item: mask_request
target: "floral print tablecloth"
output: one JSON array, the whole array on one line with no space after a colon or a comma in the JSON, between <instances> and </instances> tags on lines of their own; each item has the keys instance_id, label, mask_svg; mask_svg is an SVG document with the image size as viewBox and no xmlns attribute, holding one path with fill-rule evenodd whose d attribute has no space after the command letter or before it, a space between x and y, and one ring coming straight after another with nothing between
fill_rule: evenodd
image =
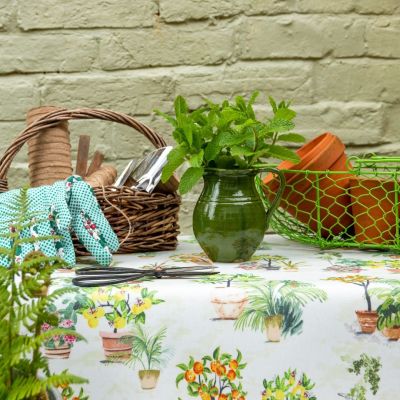
<instances>
[{"instance_id":1,"label":"floral print tablecloth","mask_svg":"<svg viewBox=\"0 0 400 400\"><path fill-rule=\"evenodd\" d=\"M50 359L53 370L67 369L90 380L85 389L92 400L164 400L198 398L203 400L310 399L400 399L400 344L397 330L378 318L376 311L395 298L400 287L400 257L394 254L351 250L321 250L291 242L274 235L268 235L251 261L238 264L214 264L221 274L192 280L154 280L101 288L82 288L63 297L53 308L60 316L59 326L75 329L86 341L70 336L56 337L49 341L44 352ZM210 261L203 253L193 238L184 236L175 252L143 253L114 257L117 266L151 268L158 265L167 266L211 265ZM69 271L57 271L54 287L70 286L73 273Z\"/></svg>"}]
</instances>

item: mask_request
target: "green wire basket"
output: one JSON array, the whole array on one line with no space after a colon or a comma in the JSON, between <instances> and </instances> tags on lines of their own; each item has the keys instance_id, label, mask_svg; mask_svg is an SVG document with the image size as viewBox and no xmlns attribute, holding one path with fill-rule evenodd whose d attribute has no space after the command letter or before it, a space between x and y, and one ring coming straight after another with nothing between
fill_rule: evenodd
<instances>
[{"instance_id":1,"label":"green wire basket","mask_svg":"<svg viewBox=\"0 0 400 400\"><path fill-rule=\"evenodd\" d=\"M316 245L322 248L349 247L400 251L400 204L399 193L400 157L386 157L370 156L362 158L353 157L349 159L348 171L333 171L283 170L287 182L280 205L272 217L270 227L277 233L287 238L301 242ZM274 191L271 185L263 185L260 180L261 187L266 195L267 203L274 198Z\"/></svg>"}]
</instances>

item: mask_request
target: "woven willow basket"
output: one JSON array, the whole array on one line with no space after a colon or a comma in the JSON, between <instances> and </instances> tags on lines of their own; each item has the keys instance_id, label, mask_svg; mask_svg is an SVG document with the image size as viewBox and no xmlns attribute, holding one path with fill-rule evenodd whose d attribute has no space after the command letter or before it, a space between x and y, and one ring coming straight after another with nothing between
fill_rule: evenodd
<instances>
[{"instance_id":1,"label":"woven willow basket","mask_svg":"<svg viewBox=\"0 0 400 400\"><path fill-rule=\"evenodd\" d=\"M120 240L119 254L146 251L173 250L177 245L177 236L179 232L178 217L180 198L176 193L167 194L156 192L151 194L135 191L127 187L117 189L111 186L94 188L98 201L106 217ZM0 160L0 192L8 191L7 173L14 157L25 143L30 139L40 134L44 129L56 126L60 122L70 120L95 119L114 122L126 125L142 134L157 148L166 146L166 142L153 130L130 116L120 113L99 109L83 109L69 110L63 109L45 115L24 129L11 144ZM77 255L88 255L85 250L75 239L75 247Z\"/></svg>"}]
</instances>

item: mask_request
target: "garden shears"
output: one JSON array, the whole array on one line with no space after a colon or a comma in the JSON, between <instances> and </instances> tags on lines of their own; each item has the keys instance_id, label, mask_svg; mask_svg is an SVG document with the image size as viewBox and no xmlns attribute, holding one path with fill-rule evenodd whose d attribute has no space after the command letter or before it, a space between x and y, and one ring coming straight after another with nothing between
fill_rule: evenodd
<instances>
[{"instance_id":1,"label":"garden shears","mask_svg":"<svg viewBox=\"0 0 400 400\"><path fill-rule=\"evenodd\" d=\"M174 267L165 267L159 266L149 269L143 269L120 267L98 267L91 266L79 268L75 272L76 276L72 279L72 283L76 286L83 287L96 287L105 286L139 280L143 278L156 279L160 279L164 278L171 279L187 279L219 274L215 267L209 266Z\"/></svg>"}]
</instances>

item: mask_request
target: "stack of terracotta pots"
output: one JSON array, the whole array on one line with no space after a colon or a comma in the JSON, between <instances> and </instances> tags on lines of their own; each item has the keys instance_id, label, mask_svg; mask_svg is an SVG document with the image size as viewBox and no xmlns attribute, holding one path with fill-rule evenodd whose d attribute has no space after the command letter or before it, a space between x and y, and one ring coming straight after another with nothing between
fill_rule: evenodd
<instances>
[{"instance_id":1,"label":"stack of terracotta pots","mask_svg":"<svg viewBox=\"0 0 400 400\"><path fill-rule=\"evenodd\" d=\"M68 128L68 122L66 121L48 129L44 129L42 133L36 136L28 141L28 155L29 165L30 183L32 187L37 187L43 185L48 185L72 175L71 151L70 136ZM52 106L34 108L30 110L27 115L27 125L31 124L47 114L62 109Z\"/></svg>"},{"instance_id":2,"label":"stack of terracotta pots","mask_svg":"<svg viewBox=\"0 0 400 400\"><path fill-rule=\"evenodd\" d=\"M357 242L371 244L392 244L395 238L396 230L394 181L384 181L380 179L359 177L350 171L351 167L345 153L345 146L338 137L330 133L324 133L302 147L297 152L300 158L300 162L296 164L286 161L281 163L278 168L285 171L286 187L279 206L317 234L317 238L332 239L338 236L354 237ZM271 174L265 177L264 183L267 187L266 192L267 197L272 200L278 187L278 180Z\"/></svg>"}]
</instances>

